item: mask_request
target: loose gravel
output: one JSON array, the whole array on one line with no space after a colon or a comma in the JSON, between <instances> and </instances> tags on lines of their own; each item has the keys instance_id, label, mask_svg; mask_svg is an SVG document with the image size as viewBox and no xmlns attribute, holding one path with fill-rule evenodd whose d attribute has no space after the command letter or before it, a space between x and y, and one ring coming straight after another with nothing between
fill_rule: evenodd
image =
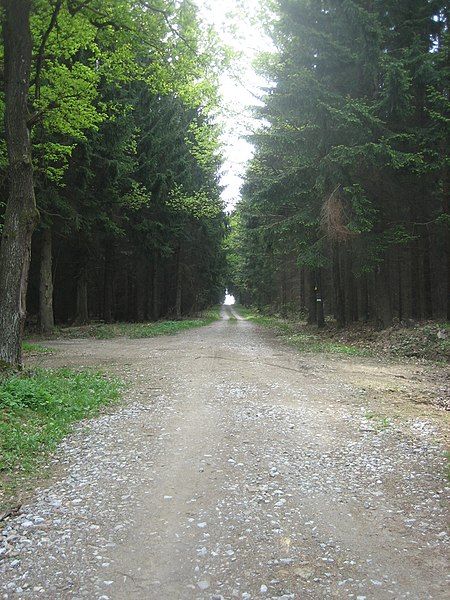
<instances>
[{"instance_id":1,"label":"loose gravel","mask_svg":"<svg viewBox=\"0 0 450 600\"><path fill-rule=\"evenodd\" d=\"M447 599L448 545L446 510L449 494L444 475L444 426L437 411L430 408L429 416L396 406L397 416L385 416L386 400L357 385L348 371L365 372L373 379L378 369L395 378L402 366L372 363L369 359L331 359L321 356L299 356L247 321L224 321L168 339L59 342L57 354L39 359L45 365L102 365L131 382L126 403L115 412L76 426L51 459L52 478L36 490L19 514L4 521L0 537L0 598L9 598L220 600L351 598L355 599Z\"/></svg>"}]
</instances>

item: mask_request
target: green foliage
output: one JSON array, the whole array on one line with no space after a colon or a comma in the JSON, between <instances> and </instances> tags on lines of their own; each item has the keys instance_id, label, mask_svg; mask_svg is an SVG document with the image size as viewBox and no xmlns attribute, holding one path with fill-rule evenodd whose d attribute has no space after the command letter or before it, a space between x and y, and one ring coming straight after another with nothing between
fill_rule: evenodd
<instances>
[{"instance_id":1,"label":"green foliage","mask_svg":"<svg viewBox=\"0 0 450 600\"><path fill-rule=\"evenodd\" d=\"M428 238L435 239L434 256L445 254L448 231L449 106L448 13L441 2L397 2L386 0L373 4L356 0L341 3L281 0L268 3L272 21L269 29L277 52L260 57L258 65L272 83L255 112L261 124L251 139L255 147L254 157L248 167L242 200L233 216L230 236L232 289L242 301L261 307L270 305L275 309L286 307L300 295L290 282L302 278L303 304L309 288L321 285L327 309L337 314L359 281L374 282L387 270L391 281L396 281L393 256L398 253L397 265L406 265L406 250L410 257L430 246ZM357 292L359 296L371 294L372 313L380 302L382 285ZM404 315L405 298L396 299L401 319ZM383 307L395 304L393 289ZM439 268L434 280L445 280L445 272ZM401 272L400 295L408 275ZM424 266L423 285L429 288L427 270ZM310 314L315 312L315 299L309 305ZM443 298L447 293L442 284L439 293ZM410 284L409 297L415 296Z\"/></svg>"},{"instance_id":2,"label":"green foliage","mask_svg":"<svg viewBox=\"0 0 450 600\"><path fill-rule=\"evenodd\" d=\"M66 288L54 300L74 297L72 286L90 266L98 272L113 255L116 269L112 279L119 279L121 270L142 277L152 269L169 274L159 292L162 301L155 301L154 318L173 312L175 290L171 285L178 275L183 279L182 314L194 313L220 301L224 283L224 257L222 245L225 227L218 176L221 165L220 128L216 123L220 75L231 57L214 32L201 21L196 7L192 2L115 0L93 0L86 2L36 0L33 4L31 22L34 46L29 99L36 198L44 228L52 231L54 256L59 255L67 265ZM0 147L0 168L6 181L6 159L3 143ZM136 318L127 307L118 317L111 315L106 320ZM103 298L104 290L91 295L95 298ZM4 207L0 203L0 223ZM0 114L4 107L0 95Z\"/></svg>"},{"instance_id":3,"label":"green foliage","mask_svg":"<svg viewBox=\"0 0 450 600\"><path fill-rule=\"evenodd\" d=\"M22 348L23 352L27 355L40 354L49 354L53 353L53 349L40 345L42 344L32 343L24 341L22 344Z\"/></svg>"},{"instance_id":4,"label":"green foliage","mask_svg":"<svg viewBox=\"0 0 450 600\"><path fill-rule=\"evenodd\" d=\"M192 329L209 325L220 318L220 312L218 308L203 311L200 317L180 320L166 320L148 323L126 323L104 324L93 324L83 327L72 327L59 329L56 333L57 337L67 339L92 337L98 339L111 339L119 337L127 337L131 339L136 339L149 338L167 335L172 335Z\"/></svg>"},{"instance_id":5,"label":"green foliage","mask_svg":"<svg viewBox=\"0 0 450 600\"><path fill-rule=\"evenodd\" d=\"M96 415L102 405L118 400L122 385L119 381L106 377L100 373L89 371L76 372L66 369L51 371L39 370L32 372L26 372L0 380L0 471L7 473L14 471L29 471L35 466L38 460L48 452L53 450L64 435L70 431L70 425L75 421Z\"/></svg>"}]
</instances>

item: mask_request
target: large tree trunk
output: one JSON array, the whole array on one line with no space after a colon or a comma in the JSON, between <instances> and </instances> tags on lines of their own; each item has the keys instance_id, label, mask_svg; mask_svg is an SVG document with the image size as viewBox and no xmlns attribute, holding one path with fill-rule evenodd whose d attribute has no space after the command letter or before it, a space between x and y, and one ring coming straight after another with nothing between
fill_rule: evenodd
<instances>
[{"instance_id":1,"label":"large tree trunk","mask_svg":"<svg viewBox=\"0 0 450 600\"><path fill-rule=\"evenodd\" d=\"M30 0L3 0L5 15L3 27L5 62L5 133L8 152L9 170L9 196L6 208L0 252L0 360L10 365L21 365L21 341L26 315L26 297L31 250L31 238L38 219L34 193L30 134L27 123L28 116L28 97L32 51L32 42L30 28Z\"/></svg>"},{"instance_id":2,"label":"large tree trunk","mask_svg":"<svg viewBox=\"0 0 450 600\"><path fill-rule=\"evenodd\" d=\"M53 286L52 263L52 235L50 227L43 230L42 239L40 269L39 304L39 311L41 331L45 334L51 333L54 327L53 300Z\"/></svg>"}]
</instances>

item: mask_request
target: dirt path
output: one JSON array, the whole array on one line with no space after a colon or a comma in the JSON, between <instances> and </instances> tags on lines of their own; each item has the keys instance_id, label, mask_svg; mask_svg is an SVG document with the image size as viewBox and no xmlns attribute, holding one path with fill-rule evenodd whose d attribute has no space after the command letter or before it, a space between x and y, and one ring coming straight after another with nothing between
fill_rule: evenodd
<instances>
[{"instance_id":1,"label":"dirt path","mask_svg":"<svg viewBox=\"0 0 450 600\"><path fill-rule=\"evenodd\" d=\"M224 319L206 328L171 337L146 340L77 340L52 343L59 352L39 360L44 365L98 365L126 376L131 383L127 404L113 413L77 427L55 455L51 481L40 487L19 516L8 520L2 537L7 558L0 561L1 598L106 599L302 599L342 598L365 599L446 599L447 538L445 516L445 480L443 476L443 444L445 433L438 410L405 404L408 395L438 392L439 382L424 381L426 368L386 364L366 359L329 358L319 355L301 355L275 341L272 336L236 316L234 309L224 309Z\"/></svg>"}]
</instances>

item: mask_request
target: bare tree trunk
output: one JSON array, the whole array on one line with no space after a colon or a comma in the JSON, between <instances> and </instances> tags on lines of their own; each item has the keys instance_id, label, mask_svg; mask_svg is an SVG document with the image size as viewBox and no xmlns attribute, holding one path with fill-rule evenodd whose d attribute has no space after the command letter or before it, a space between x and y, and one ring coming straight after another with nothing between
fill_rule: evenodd
<instances>
[{"instance_id":1,"label":"bare tree trunk","mask_svg":"<svg viewBox=\"0 0 450 600\"><path fill-rule=\"evenodd\" d=\"M433 318L433 296L431 268L431 260L430 237L428 229L424 232L423 243L423 263L424 285L424 294L425 316L427 318Z\"/></svg>"},{"instance_id":2,"label":"bare tree trunk","mask_svg":"<svg viewBox=\"0 0 450 600\"><path fill-rule=\"evenodd\" d=\"M155 250L154 257L153 269L152 286L152 316L155 321L159 320L160 312L160 305L159 298L160 300L159 277L159 257L157 252Z\"/></svg>"},{"instance_id":3,"label":"bare tree trunk","mask_svg":"<svg viewBox=\"0 0 450 600\"><path fill-rule=\"evenodd\" d=\"M175 310L175 314L177 319L181 319L182 313L182 270L181 251L181 247L179 247L177 253L177 282L176 293Z\"/></svg>"},{"instance_id":4,"label":"bare tree trunk","mask_svg":"<svg viewBox=\"0 0 450 600\"><path fill-rule=\"evenodd\" d=\"M316 275L316 289L317 299L316 297L317 309L316 313L317 319L317 324L319 328L325 327L324 306L324 302L322 284L322 276L320 268Z\"/></svg>"},{"instance_id":5,"label":"bare tree trunk","mask_svg":"<svg viewBox=\"0 0 450 600\"><path fill-rule=\"evenodd\" d=\"M361 279L361 314L364 322L368 322L370 317L369 310L369 298L368 279L367 274L364 274Z\"/></svg>"},{"instance_id":6,"label":"bare tree trunk","mask_svg":"<svg viewBox=\"0 0 450 600\"><path fill-rule=\"evenodd\" d=\"M334 242L332 251L333 257L333 280L335 312L335 318L339 327L344 327L346 323L345 312L345 302L342 284L340 261L340 253L338 243Z\"/></svg>"},{"instance_id":7,"label":"bare tree trunk","mask_svg":"<svg viewBox=\"0 0 450 600\"><path fill-rule=\"evenodd\" d=\"M390 288L388 280L389 274L389 266L387 263L386 257L384 261L374 273L375 283L375 293L376 313L378 324L384 328L389 327L392 323L393 316L390 292Z\"/></svg>"},{"instance_id":8,"label":"bare tree trunk","mask_svg":"<svg viewBox=\"0 0 450 600\"><path fill-rule=\"evenodd\" d=\"M315 276L313 271L309 267L306 271L307 293L307 303L308 315L307 320L308 324L315 324L317 321L317 298L315 286Z\"/></svg>"},{"instance_id":9,"label":"bare tree trunk","mask_svg":"<svg viewBox=\"0 0 450 600\"><path fill-rule=\"evenodd\" d=\"M31 250L31 238L38 219L34 193L30 134L27 123L28 115L27 101L28 97L32 51L32 42L30 30L30 0L3 0L5 15L3 29L5 56L5 133L8 152L9 170L9 196L6 208L0 252L0 361L12 365L21 365L21 341L26 315L26 297Z\"/></svg>"},{"instance_id":10,"label":"bare tree trunk","mask_svg":"<svg viewBox=\"0 0 450 600\"><path fill-rule=\"evenodd\" d=\"M88 302L88 286L87 269L84 267L81 272L77 281L77 297L76 314L76 318L75 322L78 324L85 324L89 321Z\"/></svg>"},{"instance_id":11,"label":"bare tree trunk","mask_svg":"<svg viewBox=\"0 0 450 600\"><path fill-rule=\"evenodd\" d=\"M103 309L102 314L103 320L107 323L111 323L113 320L114 287L114 267L115 251L113 243L107 242L105 245L104 256L103 301Z\"/></svg>"},{"instance_id":12,"label":"bare tree trunk","mask_svg":"<svg viewBox=\"0 0 450 600\"><path fill-rule=\"evenodd\" d=\"M142 257L137 257L136 261L136 318L137 322L143 322L145 319L146 293L146 265Z\"/></svg>"},{"instance_id":13,"label":"bare tree trunk","mask_svg":"<svg viewBox=\"0 0 450 600\"><path fill-rule=\"evenodd\" d=\"M54 327L53 298L52 252L52 234L50 228L44 228L42 235L42 242L40 268L39 307L40 325L42 332L46 334L51 333Z\"/></svg>"}]
</instances>

